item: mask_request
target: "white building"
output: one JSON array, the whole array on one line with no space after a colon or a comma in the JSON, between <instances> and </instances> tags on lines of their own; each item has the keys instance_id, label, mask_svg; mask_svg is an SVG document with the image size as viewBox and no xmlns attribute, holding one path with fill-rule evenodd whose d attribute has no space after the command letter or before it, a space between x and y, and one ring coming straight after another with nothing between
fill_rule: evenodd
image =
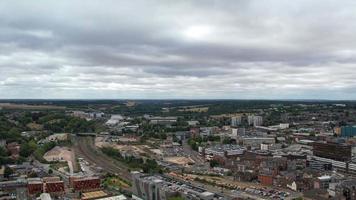
<instances>
[{"instance_id":1,"label":"white building","mask_svg":"<svg viewBox=\"0 0 356 200\"><path fill-rule=\"evenodd\" d=\"M248 125L253 125L254 117L254 115L249 115L248 118Z\"/></svg>"},{"instance_id":2,"label":"white building","mask_svg":"<svg viewBox=\"0 0 356 200\"><path fill-rule=\"evenodd\" d=\"M248 123L249 125L258 126L262 126L263 122L263 120L262 116L249 115L248 118Z\"/></svg>"},{"instance_id":3,"label":"white building","mask_svg":"<svg viewBox=\"0 0 356 200\"><path fill-rule=\"evenodd\" d=\"M39 198L41 200L52 200L52 199L49 193L42 193Z\"/></svg>"},{"instance_id":4,"label":"white building","mask_svg":"<svg viewBox=\"0 0 356 200\"><path fill-rule=\"evenodd\" d=\"M240 116L235 116L231 117L231 126L237 126L241 125L242 119L242 117Z\"/></svg>"},{"instance_id":5,"label":"white building","mask_svg":"<svg viewBox=\"0 0 356 200\"><path fill-rule=\"evenodd\" d=\"M261 148L261 144L274 144L275 142L275 138L267 137L247 137L243 138L243 145L245 146L249 146L257 148Z\"/></svg>"},{"instance_id":6,"label":"white building","mask_svg":"<svg viewBox=\"0 0 356 200\"><path fill-rule=\"evenodd\" d=\"M106 123L106 125L113 126L117 125L120 121L124 120L124 117L120 115L111 115L111 117Z\"/></svg>"}]
</instances>

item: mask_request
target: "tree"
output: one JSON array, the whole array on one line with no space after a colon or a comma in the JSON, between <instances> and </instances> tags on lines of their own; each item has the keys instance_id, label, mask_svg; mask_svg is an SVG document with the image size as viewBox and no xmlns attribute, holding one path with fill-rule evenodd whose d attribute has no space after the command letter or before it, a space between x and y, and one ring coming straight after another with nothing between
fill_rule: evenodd
<instances>
[{"instance_id":1,"label":"tree","mask_svg":"<svg viewBox=\"0 0 356 200\"><path fill-rule=\"evenodd\" d=\"M24 157L28 157L37 149L37 145L35 141L32 140L27 143L28 142L23 142L25 143L21 144L20 149L20 155Z\"/></svg>"},{"instance_id":2,"label":"tree","mask_svg":"<svg viewBox=\"0 0 356 200\"><path fill-rule=\"evenodd\" d=\"M13 171L10 167L6 166L4 172L4 176L5 178L9 178L12 173L13 175Z\"/></svg>"},{"instance_id":3,"label":"tree","mask_svg":"<svg viewBox=\"0 0 356 200\"><path fill-rule=\"evenodd\" d=\"M51 169L49 169L48 172L48 174L53 174L53 170Z\"/></svg>"},{"instance_id":4,"label":"tree","mask_svg":"<svg viewBox=\"0 0 356 200\"><path fill-rule=\"evenodd\" d=\"M1 157L8 156L7 151L2 147L0 147L0 155Z\"/></svg>"},{"instance_id":5,"label":"tree","mask_svg":"<svg viewBox=\"0 0 356 200\"><path fill-rule=\"evenodd\" d=\"M223 144L231 144L232 142L232 140L230 138L226 137L223 139Z\"/></svg>"},{"instance_id":6,"label":"tree","mask_svg":"<svg viewBox=\"0 0 356 200\"><path fill-rule=\"evenodd\" d=\"M219 165L219 162L215 160L210 160L210 167L213 168Z\"/></svg>"}]
</instances>

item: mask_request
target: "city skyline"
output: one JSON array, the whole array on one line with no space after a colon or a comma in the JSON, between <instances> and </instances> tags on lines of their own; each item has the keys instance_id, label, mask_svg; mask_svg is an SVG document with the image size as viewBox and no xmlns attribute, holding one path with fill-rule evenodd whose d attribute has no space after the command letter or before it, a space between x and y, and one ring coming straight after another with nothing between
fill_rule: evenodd
<instances>
[{"instance_id":1,"label":"city skyline","mask_svg":"<svg viewBox=\"0 0 356 200\"><path fill-rule=\"evenodd\" d=\"M34 2L8 1L0 1L0 99L290 99L294 100L302 99L356 100L356 28L353 24L356 20L356 3L352 1L301 1L288 2L272 0L262 2L253 0L226 1L110 1L86 1L85 5L80 1L38 1Z\"/></svg>"}]
</instances>

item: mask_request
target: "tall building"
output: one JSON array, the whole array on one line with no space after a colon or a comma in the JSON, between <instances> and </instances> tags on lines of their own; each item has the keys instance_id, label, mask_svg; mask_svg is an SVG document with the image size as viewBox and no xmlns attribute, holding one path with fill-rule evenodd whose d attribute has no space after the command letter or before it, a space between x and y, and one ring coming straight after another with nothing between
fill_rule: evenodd
<instances>
[{"instance_id":1,"label":"tall building","mask_svg":"<svg viewBox=\"0 0 356 200\"><path fill-rule=\"evenodd\" d=\"M257 116L252 115L248 116L248 124L250 125L257 126L261 126L263 124L263 120L262 116Z\"/></svg>"},{"instance_id":2,"label":"tall building","mask_svg":"<svg viewBox=\"0 0 356 200\"><path fill-rule=\"evenodd\" d=\"M314 143L313 144L313 155L316 156L320 157L327 158L339 161L347 161L351 160L351 146L344 143L338 143L330 142L326 143L322 142L316 142Z\"/></svg>"},{"instance_id":3,"label":"tall building","mask_svg":"<svg viewBox=\"0 0 356 200\"><path fill-rule=\"evenodd\" d=\"M253 125L254 117L254 115L249 115L247 119L248 123L248 125Z\"/></svg>"},{"instance_id":4,"label":"tall building","mask_svg":"<svg viewBox=\"0 0 356 200\"><path fill-rule=\"evenodd\" d=\"M345 126L341 127L341 136L344 137L352 137L356 136L356 127L355 125L353 126Z\"/></svg>"},{"instance_id":5,"label":"tall building","mask_svg":"<svg viewBox=\"0 0 356 200\"><path fill-rule=\"evenodd\" d=\"M235 126L234 127L241 125L242 119L242 117L240 116L234 116L232 117L231 118L231 126Z\"/></svg>"},{"instance_id":6,"label":"tall building","mask_svg":"<svg viewBox=\"0 0 356 200\"><path fill-rule=\"evenodd\" d=\"M254 126L261 126L263 123L263 118L260 116L254 116L253 123Z\"/></svg>"}]
</instances>

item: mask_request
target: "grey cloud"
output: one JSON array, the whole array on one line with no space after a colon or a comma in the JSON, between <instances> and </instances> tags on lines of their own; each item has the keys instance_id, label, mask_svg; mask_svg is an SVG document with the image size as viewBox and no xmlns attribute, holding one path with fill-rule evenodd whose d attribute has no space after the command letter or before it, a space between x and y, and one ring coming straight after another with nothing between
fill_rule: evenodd
<instances>
[{"instance_id":1,"label":"grey cloud","mask_svg":"<svg viewBox=\"0 0 356 200\"><path fill-rule=\"evenodd\" d=\"M5 0L0 2L0 98L169 98L337 98L344 97L350 99L356 98L356 70L356 28L354 24L356 17L356 3L350 0L335 1L323 0L310 1L306 0L287 1L267 0L262 2L257 0L199 1L116 1L112 0L96 1L42 1L30 2Z\"/></svg>"}]
</instances>

